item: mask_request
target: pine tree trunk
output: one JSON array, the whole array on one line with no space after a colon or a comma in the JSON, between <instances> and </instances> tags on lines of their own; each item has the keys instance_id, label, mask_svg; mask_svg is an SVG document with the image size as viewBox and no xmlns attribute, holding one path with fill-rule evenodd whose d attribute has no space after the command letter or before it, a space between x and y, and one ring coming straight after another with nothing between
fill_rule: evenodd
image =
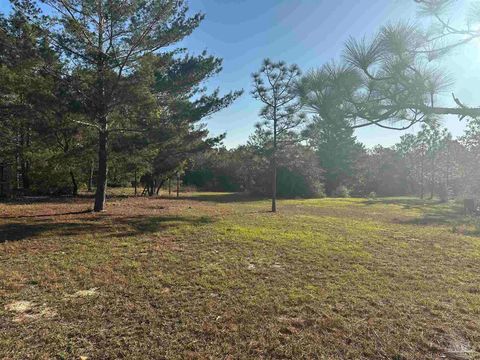
<instances>
[{"instance_id":1,"label":"pine tree trunk","mask_svg":"<svg viewBox=\"0 0 480 360\"><path fill-rule=\"evenodd\" d=\"M162 179L159 183L159 185L157 187L156 194L157 196L161 194L160 193L161 188L163 185L165 181L165 179Z\"/></svg>"},{"instance_id":2,"label":"pine tree trunk","mask_svg":"<svg viewBox=\"0 0 480 360\"><path fill-rule=\"evenodd\" d=\"M152 196L153 194L153 179L151 178L149 178L147 185L147 192L148 196Z\"/></svg>"},{"instance_id":3,"label":"pine tree trunk","mask_svg":"<svg viewBox=\"0 0 480 360\"><path fill-rule=\"evenodd\" d=\"M107 174L108 170L107 165L108 137L108 133L105 128L106 128L106 118L104 124L105 125L104 129L99 132L98 164L97 185L95 199L94 212L100 212L104 210L106 198L107 178Z\"/></svg>"},{"instance_id":4,"label":"pine tree trunk","mask_svg":"<svg viewBox=\"0 0 480 360\"><path fill-rule=\"evenodd\" d=\"M30 145L30 140L29 129L27 128L22 135L22 148L21 152L22 158L21 166L22 172L22 183L23 189L27 190L30 189L30 165L29 160L26 159L24 154L26 149L29 149Z\"/></svg>"},{"instance_id":5,"label":"pine tree trunk","mask_svg":"<svg viewBox=\"0 0 480 360\"><path fill-rule=\"evenodd\" d=\"M134 186L135 190L134 195L137 196L137 169L135 168L134 176L135 176L134 182Z\"/></svg>"},{"instance_id":6,"label":"pine tree trunk","mask_svg":"<svg viewBox=\"0 0 480 360\"><path fill-rule=\"evenodd\" d=\"M94 167L94 161L92 158L90 169L90 171L88 183L88 192L92 192L93 185Z\"/></svg>"},{"instance_id":7,"label":"pine tree trunk","mask_svg":"<svg viewBox=\"0 0 480 360\"><path fill-rule=\"evenodd\" d=\"M177 172L177 183L176 190L177 198L179 197L180 183L179 185L180 180L180 176Z\"/></svg>"},{"instance_id":8,"label":"pine tree trunk","mask_svg":"<svg viewBox=\"0 0 480 360\"><path fill-rule=\"evenodd\" d=\"M432 171L431 169L430 190L430 200L434 198L435 188L435 162L433 159L431 163Z\"/></svg>"},{"instance_id":9,"label":"pine tree trunk","mask_svg":"<svg viewBox=\"0 0 480 360\"><path fill-rule=\"evenodd\" d=\"M29 166L29 165L28 161L24 160L21 163L21 173L22 185L23 189L28 190L30 187Z\"/></svg>"},{"instance_id":10,"label":"pine tree trunk","mask_svg":"<svg viewBox=\"0 0 480 360\"><path fill-rule=\"evenodd\" d=\"M99 212L104 211L106 198L108 167L108 103L106 95L105 78L106 80L106 58L103 51L104 21L102 6L103 2L98 2L99 7L98 32L98 42L97 46L98 52L96 62L96 118L99 129L98 167L94 208L94 212Z\"/></svg>"},{"instance_id":11,"label":"pine tree trunk","mask_svg":"<svg viewBox=\"0 0 480 360\"><path fill-rule=\"evenodd\" d=\"M150 197L154 195L155 194L156 184L156 179L154 179L152 178L150 183L149 194Z\"/></svg>"},{"instance_id":12,"label":"pine tree trunk","mask_svg":"<svg viewBox=\"0 0 480 360\"><path fill-rule=\"evenodd\" d=\"M72 182L72 194L74 197L78 195L78 186L76 181L75 176L72 170L69 171Z\"/></svg>"},{"instance_id":13,"label":"pine tree trunk","mask_svg":"<svg viewBox=\"0 0 480 360\"><path fill-rule=\"evenodd\" d=\"M421 191L420 196L423 201L424 198L424 159L422 155L421 164Z\"/></svg>"},{"instance_id":14,"label":"pine tree trunk","mask_svg":"<svg viewBox=\"0 0 480 360\"><path fill-rule=\"evenodd\" d=\"M277 170L276 165L274 160L273 170L272 183L272 212L276 213L276 202L277 182Z\"/></svg>"},{"instance_id":15,"label":"pine tree trunk","mask_svg":"<svg viewBox=\"0 0 480 360\"><path fill-rule=\"evenodd\" d=\"M14 189L19 190L20 188L20 157L18 149L18 145L16 150L15 157L15 184L16 188Z\"/></svg>"},{"instance_id":16,"label":"pine tree trunk","mask_svg":"<svg viewBox=\"0 0 480 360\"><path fill-rule=\"evenodd\" d=\"M274 110L274 118L273 145L272 166L272 211L274 214L277 210L276 204L277 192L277 166L276 159L277 153L276 155L277 149L277 129L276 110Z\"/></svg>"}]
</instances>

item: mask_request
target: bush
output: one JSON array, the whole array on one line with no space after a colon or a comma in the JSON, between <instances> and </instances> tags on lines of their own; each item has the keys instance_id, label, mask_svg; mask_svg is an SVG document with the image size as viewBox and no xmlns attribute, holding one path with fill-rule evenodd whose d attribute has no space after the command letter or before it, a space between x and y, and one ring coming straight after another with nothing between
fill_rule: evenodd
<instances>
[{"instance_id":1,"label":"bush","mask_svg":"<svg viewBox=\"0 0 480 360\"><path fill-rule=\"evenodd\" d=\"M298 171L293 171L290 169L283 167L278 169L277 180L277 196L286 198L301 197L319 197L323 192L323 187L321 183L317 181L314 181L305 174Z\"/></svg>"},{"instance_id":2,"label":"bush","mask_svg":"<svg viewBox=\"0 0 480 360\"><path fill-rule=\"evenodd\" d=\"M325 188L324 184L320 181L319 180L312 183L313 197L318 198L325 198L326 196Z\"/></svg>"},{"instance_id":3,"label":"bush","mask_svg":"<svg viewBox=\"0 0 480 360\"><path fill-rule=\"evenodd\" d=\"M72 194L72 182L69 174L65 169L57 167L48 167L47 166L40 168L40 167L31 169L30 175L31 183L27 193L31 195L54 195L52 196L68 195Z\"/></svg>"},{"instance_id":4,"label":"bush","mask_svg":"<svg viewBox=\"0 0 480 360\"><path fill-rule=\"evenodd\" d=\"M377 197L377 196L376 192L373 191L369 193L368 198L371 199L376 199Z\"/></svg>"},{"instance_id":5,"label":"bush","mask_svg":"<svg viewBox=\"0 0 480 360\"><path fill-rule=\"evenodd\" d=\"M339 186L338 186L334 192L334 197L345 198L351 197L350 196L350 190L345 186L341 185Z\"/></svg>"},{"instance_id":6,"label":"bush","mask_svg":"<svg viewBox=\"0 0 480 360\"><path fill-rule=\"evenodd\" d=\"M212 170L207 168L208 169L196 169L192 170L188 169L185 174L183 178L183 184L197 186L195 187L206 189L212 181L214 179L214 175Z\"/></svg>"}]
</instances>

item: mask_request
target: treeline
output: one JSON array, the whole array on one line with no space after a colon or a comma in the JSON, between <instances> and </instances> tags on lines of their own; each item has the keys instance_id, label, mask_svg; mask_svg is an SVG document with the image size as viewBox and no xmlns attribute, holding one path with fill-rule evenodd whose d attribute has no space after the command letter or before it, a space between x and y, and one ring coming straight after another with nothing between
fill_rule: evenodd
<instances>
[{"instance_id":1,"label":"treeline","mask_svg":"<svg viewBox=\"0 0 480 360\"><path fill-rule=\"evenodd\" d=\"M371 197L376 196L399 196L412 195L424 198L438 198L445 200L457 197L473 197L480 192L480 178L477 164L480 158L480 125L478 120L471 120L464 135L458 139L453 139L450 133L438 123L423 125L419 133L403 135L398 143L391 147L376 146L372 149L368 149L356 140L351 131L346 129L341 136L345 141L339 142L339 132L317 134L312 138L310 132L305 132L303 141L284 149L279 166L278 195L287 197L336 196L340 197L351 196ZM246 145L229 150L224 148L216 149L194 156L189 163L184 179L186 184L196 186L201 190L222 191L246 191L261 195L270 195L269 155L257 132Z\"/></svg>"}]
</instances>

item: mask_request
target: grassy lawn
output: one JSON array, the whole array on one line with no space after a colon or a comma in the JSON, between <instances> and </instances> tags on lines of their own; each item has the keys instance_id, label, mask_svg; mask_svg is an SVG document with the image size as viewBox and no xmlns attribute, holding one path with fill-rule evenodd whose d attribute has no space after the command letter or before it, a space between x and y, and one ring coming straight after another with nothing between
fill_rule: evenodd
<instances>
[{"instance_id":1,"label":"grassy lawn","mask_svg":"<svg viewBox=\"0 0 480 360\"><path fill-rule=\"evenodd\" d=\"M178 199L112 198L104 214L87 213L92 199L50 201L27 204L0 204L0 358L13 359L333 359L476 359L480 350L480 239L476 234L478 227L462 217L458 206L405 198L385 199L328 199L279 201L279 214L268 213L269 201L247 199L235 195L202 193Z\"/></svg>"}]
</instances>

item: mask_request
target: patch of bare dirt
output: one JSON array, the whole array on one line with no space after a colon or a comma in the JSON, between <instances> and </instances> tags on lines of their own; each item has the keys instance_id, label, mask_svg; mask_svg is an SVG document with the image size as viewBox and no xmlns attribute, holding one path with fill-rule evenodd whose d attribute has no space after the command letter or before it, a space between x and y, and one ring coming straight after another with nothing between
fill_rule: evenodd
<instances>
[{"instance_id":1,"label":"patch of bare dirt","mask_svg":"<svg viewBox=\"0 0 480 360\"><path fill-rule=\"evenodd\" d=\"M96 288L90 288L92 289L80 290L72 294L67 296L67 297L74 298L81 298L90 297L98 295L98 289Z\"/></svg>"},{"instance_id":2,"label":"patch of bare dirt","mask_svg":"<svg viewBox=\"0 0 480 360\"><path fill-rule=\"evenodd\" d=\"M37 306L39 305L29 301L16 301L5 305L5 310L9 311L15 314L15 315L11 321L20 323L21 322L37 320L42 319L49 319L54 317L57 315L56 311L44 305Z\"/></svg>"},{"instance_id":3,"label":"patch of bare dirt","mask_svg":"<svg viewBox=\"0 0 480 360\"><path fill-rule=\"evenodd\" d=\"M457 334L450 333L444 335L443 344L441 348L437 346L437 351L441 352L440 359L457 360L467 360L478 359L480 354L474 350L468 340Z\"/></svg>"}]
</instances>

